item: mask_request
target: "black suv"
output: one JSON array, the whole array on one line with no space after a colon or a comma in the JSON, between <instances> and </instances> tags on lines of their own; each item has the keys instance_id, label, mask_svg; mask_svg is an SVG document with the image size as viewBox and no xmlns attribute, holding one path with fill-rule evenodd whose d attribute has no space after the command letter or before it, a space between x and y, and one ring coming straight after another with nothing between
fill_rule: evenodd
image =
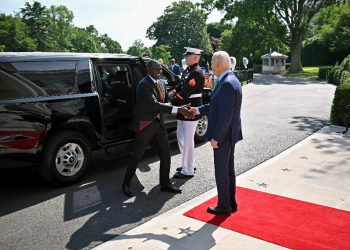
<instances>
[{"instance_id":1,"label":"black suv","mask_svg":"<svg viewBox=\"0 0 350 250\"><path fill-rule=\"evenodd\" d=\"M138 82L147 74L145 63L147 59L121 54L46 53L37 52L29 53L6 53L0 53L0 167L4 168L31 165L39 162L38 170L40 175L48 182L55 185L66 185L74 183L81 179L87 169L92 150L111 147L122 143L133 142L134 134L128 127L131 121L135 102L135 94ZM162 78L166 83L169 91L179 83L179 78L163 66ZM205 116L198 124L195 139L200 142L206 139L207 119ZM175 116L171 114L164 114L168 132L176 131L176 123ZM203 97L204 104L209 101L211 89L206 88Z\"/></svg>"}]
</instances>

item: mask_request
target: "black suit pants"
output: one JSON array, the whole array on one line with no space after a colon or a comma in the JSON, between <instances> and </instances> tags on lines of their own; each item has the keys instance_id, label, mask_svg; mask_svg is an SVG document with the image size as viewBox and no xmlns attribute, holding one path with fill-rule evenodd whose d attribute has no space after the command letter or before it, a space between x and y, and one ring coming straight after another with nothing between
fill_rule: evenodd
<instances>
[{"instance_id":1,"label":"black suit pants","mask_svg":"<svg viewBox=\"0 0 350 250\"><path fill-rule=\"evenodd\" d=\"M214 149L214 155L215 175L217 187L218 195L218 206L223 208L236 207L236 201L235 197L236 191L236 178L234 166L234 155L235 145L231 146L219 145L219 147Z\"/></svg>"},{"instance_id":2,"label":"black suit pants","mask_svg":"<svg viewBox=\"0 0 350 250\"><path fill-rule=\"evenodd\" d=\"M124 179L123 184L130 184L132 179L135 174L137 166L150 142L153 139L157 147L160 160L160 174L159 179L161 187L170 183L169 176L171 160L170 151L170 146L168 140L167 131L162 127L159 120L155 119L154 121L141 131L135 133L135 141L133 150Z\"/></svg>"}]
</instances>

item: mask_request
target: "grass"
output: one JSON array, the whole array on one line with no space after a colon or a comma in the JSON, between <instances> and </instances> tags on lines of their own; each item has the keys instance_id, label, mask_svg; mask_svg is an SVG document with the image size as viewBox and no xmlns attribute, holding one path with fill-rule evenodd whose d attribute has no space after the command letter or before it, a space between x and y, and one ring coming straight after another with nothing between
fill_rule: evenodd
<instances>
[{"instance_id":1,"label":"grass","mask_svg":"<svg viewBox=\"0 0 350 250\"><path fill-rule=\"evenodd\" d=\"M319 67L329 67L327 66L310 66L306 67L302 67L304 72L302 73L294 73L280 74L283 76L299 77L302 78L309 78L322 81L326 80L324 79L319 79L318 76ZM331 67L333 66L328 66Z\"/></svg>"}]
</instances>

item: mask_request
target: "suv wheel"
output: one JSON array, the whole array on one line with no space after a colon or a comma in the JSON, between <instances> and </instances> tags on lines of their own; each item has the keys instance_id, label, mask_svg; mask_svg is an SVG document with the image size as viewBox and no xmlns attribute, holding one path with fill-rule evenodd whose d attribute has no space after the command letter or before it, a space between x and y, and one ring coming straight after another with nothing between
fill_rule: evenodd
<instances>
[{"instance_id":1,"label":"suv wheel","mask_svg":"<svg viewBox=\"0 0 350 250\"><path fill-rule=\"evenodd\" d=\"M206 136L208 127L208 119L206 115L203 115L201 119L199 120L198 121L197 127L196 129L194 138L196 142L201 142L206 140Z\"/></svg>"},{"instance_id":2,"label":"suv wheel","mask_svg":"<svg viewBox=\"0 0 350 250\"><path fill-rule=\"evenodd\" d=\"M87 167L91 157L91 147L89 142L82 134L71 131L61 131L49 137L45 142L39 167L39 174L48 182L54 185L59 186L69 185L78 182L87 171Z\"/></svg>"}]
</instances>

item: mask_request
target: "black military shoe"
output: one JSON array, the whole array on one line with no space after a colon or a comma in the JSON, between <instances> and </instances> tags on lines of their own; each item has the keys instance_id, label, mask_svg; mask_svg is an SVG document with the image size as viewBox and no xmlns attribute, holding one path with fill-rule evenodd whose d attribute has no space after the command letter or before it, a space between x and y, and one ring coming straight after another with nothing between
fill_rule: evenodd
<instances>
[{"instance_id":1,"label":"black military shoe","mask_svg":"<svg viewBox=\"0 0 350 250\"><path fill-rule=\"evenodd\" d=\"M173 177L173 178L178 179L189 178L187 179L192 178L195 176L193 175L185 175L180 172L178 173L176 173Z\"/></svg>"},{"instance_id":2,"label":"black military shoe","mask_svg":"<svg viewBox=\"0 0 350 250\"><path fill-rule=\"evenodd\" d=\"M212 214L219 215L230 216L231 214L231 208L222 208L218 206L216 207L209 207L207 208L207 212Z\"/></svg>"},{"instance_id":3,"label":"black military shoe","mask_svg":"<svg viewBox=\"0 0 350 250\"><path fill-rule=\"evenodd\" d=\"M183 167L179 167L175 170L178 172L181 172L182 168ZM196 168L194 168L194 171L196 171Z\"/></svg>"}]
</instances>

